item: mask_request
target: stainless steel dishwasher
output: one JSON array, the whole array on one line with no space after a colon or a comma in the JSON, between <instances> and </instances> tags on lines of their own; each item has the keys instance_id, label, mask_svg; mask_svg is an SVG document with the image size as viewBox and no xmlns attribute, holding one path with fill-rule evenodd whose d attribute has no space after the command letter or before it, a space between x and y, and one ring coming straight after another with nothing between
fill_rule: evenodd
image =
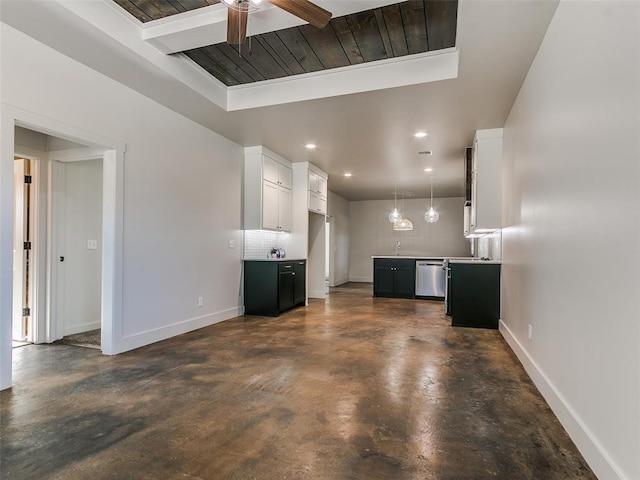
<instances>
[{"instance_id":1,"label":"stainless steel dishwasher","mask_svg":"<svg viewBox=\"0 0 640 480\"><path fill-rule=\"evenodd\" d=\"M444 299L445 295L445 285L446 273L443 269L443 260L416 260L416 297L423 297Z\"/></svg>"}]
</instances>

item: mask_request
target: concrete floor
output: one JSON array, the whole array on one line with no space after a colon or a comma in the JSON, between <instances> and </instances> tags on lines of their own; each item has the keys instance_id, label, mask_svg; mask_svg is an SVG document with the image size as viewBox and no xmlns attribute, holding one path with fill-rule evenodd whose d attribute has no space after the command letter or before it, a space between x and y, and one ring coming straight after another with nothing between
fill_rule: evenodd
<instances>
[{"instance_id":1,"label":"concrete floor","mask_svg":"<svg viewBox=\"0 0 640 480\"><path fill-rule=\"evenodd\" d=\"M14 388L1 393L0 479L124 480L129 479L534 479L591 479L595 478L497 331L453 328L443 313L443 303L371 298L371 285L350 284L334 291L328 301L312 300L310 305L275 318L242 317L114 357L101 356L97 350L63 345L21 347L14 351Z\"/></svg>"}]
</instances>

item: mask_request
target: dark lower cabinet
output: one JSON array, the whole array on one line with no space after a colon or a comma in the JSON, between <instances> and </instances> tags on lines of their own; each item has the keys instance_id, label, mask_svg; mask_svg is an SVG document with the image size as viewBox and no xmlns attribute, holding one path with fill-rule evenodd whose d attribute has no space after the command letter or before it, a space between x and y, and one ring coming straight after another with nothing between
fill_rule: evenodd
<instances>
[{"instance_id":1,"label":"dark lower cabinet","mask_svg":"<svg viewBox=\"0 0 640 480\"><path fill-rule=\"evenodd\" d=\"M497 329L500 316L500 282L501 264L485 264L479 263L450 263L450 277L448 285L448 301L449 313L452 317L452 326L487 328Z\"/></svg>"},{"instance_id":2,"label":"dark lower cabinet","mask_svg":"<svg viewBox=\"0 0 640 480\"><path fill-rule=\"evenodd\" d=\"M304 305L306 298L306 260L288 261L272 261L244 260L244 292L245 314L254 315L276 316L285 311L300 305Z\"/></svg>"},{"instance_id":3,"label":"dark lower cabinet","mask_svg":"<svg viewBox=\"0 0 640 480\"><path fill-rule=\"evenodd\" d=\"M380 259L376 258L374 261L374 296L379 297L406 298L415 298L415 259L394 259L386 258Z\"/></svg>"}]
</instances>

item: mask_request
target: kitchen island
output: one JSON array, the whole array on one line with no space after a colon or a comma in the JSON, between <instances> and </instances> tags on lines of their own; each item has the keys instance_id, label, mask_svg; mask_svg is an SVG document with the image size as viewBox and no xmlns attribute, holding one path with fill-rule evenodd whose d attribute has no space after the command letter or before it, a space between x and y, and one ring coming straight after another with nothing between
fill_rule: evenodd
<instances>
[{"instance_id":1,"label":"kitchen island","mask_svg":"<svg viewBox=\"0 0 640 480\"><path fill-rule=\"evenodd\" d=\"M410 299L421 298L440 299L445 300L445 314L452 316L452 326L458 326L497 329L500 315L500 278L501 262L473 257L433 257L411 256L382 256L373 256L374 297L406 298ZM442 278L436 279L445 283L444 296L420 296L420 274L415 267L422 262L434 264L443 263ZM439 270L435 265L430 271L430 276L440 275Z\"/></svg>"}]
</instances>

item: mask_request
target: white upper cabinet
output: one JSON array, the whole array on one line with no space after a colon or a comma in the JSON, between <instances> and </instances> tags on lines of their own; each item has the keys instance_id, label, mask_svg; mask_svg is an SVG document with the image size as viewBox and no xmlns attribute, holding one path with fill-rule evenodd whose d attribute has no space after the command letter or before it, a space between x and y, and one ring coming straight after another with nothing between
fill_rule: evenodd
<instances>
[{"instance_id":1,"label":"white upper cabinet","mask_svg":"<svg viewBox=\"0 0 640 480\"><path fill-rule=\"evenodd\" d=\"M292 169L288 166L282 164L266 155L263 155L263 176L264 180L270 181L270 182L291 190L292 186Z\"/></svg>"},{"instance_id":2,"label":"white upper cabinet","mask_svg":"<svg viewBox=\"0 0 640 480\"><path fill-rule=\"evenodd\" d=\"M477 130L473 146L470 224L470 232L478 234L494 231L502 227L502 143L503 129Z\"/></svg>"},{"instance_id":3,"label":"white upper cabinet","mask_svg":"<svg viewBox=\"0 0 640 480\"><path fill-rule=\"evenodd\" d=\"M323 214L327 214L327 177L326 173L309 169L308 176L308 209L313 212Z\"/></svg>"},{"instance_id":4,"label":"white upper cabinet","mask_svg":"<svg viewBox=\"0 0 640 480\"><path fill-rule=\"evenodd\" d=\"M292 222L292 197L291 193L292 183L292 173L291 164L263 147L246 147L245 152L244 197L244 229L249 230L261 229L291 232Z\"/></svg>"}]
</instances>

